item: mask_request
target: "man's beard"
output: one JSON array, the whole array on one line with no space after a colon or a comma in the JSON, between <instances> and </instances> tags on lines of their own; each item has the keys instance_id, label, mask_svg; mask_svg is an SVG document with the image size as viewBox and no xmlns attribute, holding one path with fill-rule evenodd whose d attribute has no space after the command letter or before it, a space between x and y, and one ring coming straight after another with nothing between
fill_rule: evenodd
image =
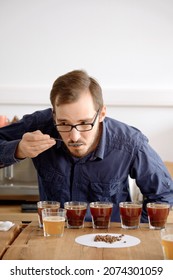
<instances>
[{"instance_id":1,"label":"man's beard","mask_svg":"<svg viewBox=\"0 0 173 280\"><path fill-rule=\"evenodd\" d=\"M85 145L86 145L86 144L80 141L75 142L71 141L70 140L67 144L67 148L71 155L76 156L74 157L79 157L79 158L83 157L87 154L87 150L85 153L79 149L77 148Z\"/></svg>"}]
</instances>

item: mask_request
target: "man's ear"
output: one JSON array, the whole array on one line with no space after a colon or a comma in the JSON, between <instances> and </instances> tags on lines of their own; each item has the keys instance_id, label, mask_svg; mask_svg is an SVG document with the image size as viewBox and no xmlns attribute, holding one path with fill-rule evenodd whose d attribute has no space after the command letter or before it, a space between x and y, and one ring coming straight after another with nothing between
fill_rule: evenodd
<instances>
[{"instance_id":1,"label":"man's ear","mask_svg":"<svg viewBox=\"0 0 173 280\"><path fill-rule=\"evenodd\" d=\"M99 122L103 122L104 119L106 115L106 106L104 105L101 110L99 116Z\"/></svg>"}]
</instances>

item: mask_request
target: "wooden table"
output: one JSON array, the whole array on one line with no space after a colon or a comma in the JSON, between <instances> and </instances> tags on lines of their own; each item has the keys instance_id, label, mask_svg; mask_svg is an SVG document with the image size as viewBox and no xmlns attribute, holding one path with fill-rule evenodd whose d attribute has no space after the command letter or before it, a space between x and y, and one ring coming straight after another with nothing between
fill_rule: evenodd
<instances>
[{"instance_id":1,"label":"wooden table","mask_svg":"<svg viewBox=\"0 0 173 280\"><path fill-rule=\"evenodd\" d=\"M93 229L91 223L85 223L85 227L82 229L69 229L65 228L64 236L60 238L49 238L43 236L43 229L39 228L37 220L32 221L31 223L25 224L17 222L14 227L7 232L0 232L0 258L4 260L59 260L57 259L66 260L143 260L159 260L163 259L163 255L160 240L160 230L150 230L147 224L141 224L140 228L135 230L128 230L122 229L119 223L111 223L109 230L99 229ZM106 233L113 233L131 235L140 239L141 243L133 247L121 248L100 248L84 246L75 242L75 238L81 235L93 233L99 234ZM169 217L168 222L173 225L173 211L171 211L171 215ZM0 216L0 220L2 220L1 215Z\"/></svg>"},{"instance_id":2,"label":"wooden table","mask_svg":"<svg viewBox=\"0 0 173 280\"><path fill-rule=\"evenodd\" d=\"M32 221L36 221L38 220L37 213L28 212L22 212L21 207L21 205L0 205L0 220L3 221L8 220L12 221L27 222Z\"/></svg>"},{"instance_id":3,"label":"wooden table","mask_svg":"<svg viewBox=\"0 0 173 280\"><path fill-rule=\"evenodd\" d=\"M14 241L11 244L6 242L6 249L2 257L3 260L8 260L12 259L21 260L32 260L39 259L46 260L50 259L55 260L59 259L66 260L96 260L103 259L107 260L112 259L117 259L121 260L126 259L138 260L147 259L163 259L163 255L160 240L160 230L150 230L147 224L142 225L140 229L132 230L125 230L121 228L119 223L111 223L111 226L109 230L92 229L91 223L86 223L84 229L65 229L64 236L60 238L47 238L43 236L43 230L38 227L38 223L34 221L24 228ZM140 244L132 247L122 248L98 248L85 246L75 243L75 237L85 234L94 233L100 234L105 232L131 235L136 237L141 240ZM10 236L13 236L12 231Z\"/></svg>"},{"instance_id":4,"label":"wooden table","mask_svg":"<svg viewBox=\"0 0 173 280\"><path fill-rule=\"evenodd\" d=\"M16 223L15 224L9 231L5 232L0 232L0 260L1 258L5 252L13 242L15 239L19 234L21 230L20 224Z\"/></svg>"}]
</instances>

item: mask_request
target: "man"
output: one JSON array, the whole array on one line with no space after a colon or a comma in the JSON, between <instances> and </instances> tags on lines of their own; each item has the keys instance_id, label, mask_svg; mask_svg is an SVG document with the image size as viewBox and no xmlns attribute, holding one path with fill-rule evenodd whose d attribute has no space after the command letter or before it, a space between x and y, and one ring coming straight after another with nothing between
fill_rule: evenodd
<instances>
[{"instance_id":1,"label":"man","mask_svg":"<svg viewBox=\"0 0 173 280\"><path fill-rule=\"evenodd\" d=\"M138 130L116 120L106 117L106 108L103 103L102 92L100 87L96 80L88 76L87 72L75 70L59 77L54 83L50 95L52 109L48 109L36 112L30 115L25 115L21 120L14 124L5 127L0 130L0 163L1 167L10 165L28 157L32 159L38 174L38 180L40 196L40 200L55 200L60 201L62 208L65 201L110 201L114 203L114 208L112 216L112 220L119 221L119 202L131 200L129 189L129 177L134 178L144 197L144 204L142 218L143 223L147 221L146 209L145 208L147 202L152 201L163 201L173 204L173 182L162 161L155 151L149 146L147 138Z\"/></svg>"}]
</instances>

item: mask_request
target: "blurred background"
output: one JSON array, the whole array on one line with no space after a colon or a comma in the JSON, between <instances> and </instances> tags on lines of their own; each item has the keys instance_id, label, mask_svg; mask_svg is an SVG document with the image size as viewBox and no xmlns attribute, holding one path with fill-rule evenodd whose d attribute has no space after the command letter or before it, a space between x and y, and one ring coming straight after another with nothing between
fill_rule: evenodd
<instances>
[{"instance_id":1,"label":"blurred background","mask_svg":"<svg viewBox=\"0 0 173 280\"><path fill-rule=\"evenodd\" d=\"M58 0L0 0L0 115L6 115L10 121L15 115L20 118L25 114L38 110L50 107L49 94L54 81L58 76L75 69L84 69L92 76L96 78L102 87L108 115L138 128L148 137L153 148L159 153L163 160L173 161L173 22L173 0L167 0Z\"/></svg>"}]
</instances>

